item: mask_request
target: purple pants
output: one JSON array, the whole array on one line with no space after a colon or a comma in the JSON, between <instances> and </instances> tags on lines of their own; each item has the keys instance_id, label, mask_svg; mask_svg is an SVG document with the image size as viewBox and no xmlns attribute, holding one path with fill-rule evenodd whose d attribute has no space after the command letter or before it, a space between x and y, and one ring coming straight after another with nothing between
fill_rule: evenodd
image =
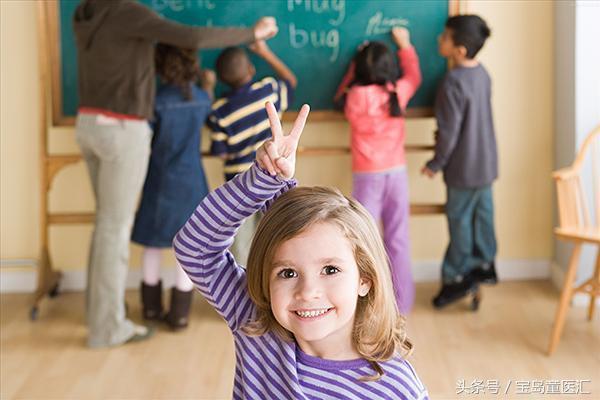
<instances>
[{"instance_id":1,"label":"purple pants","mask_svg":"<svg viewBox=\"0 0 600 400\"><path fill-rule=\"evenodd\" d=\"M398 306L401 313L406 314L410 312L414 303L415 289L411 269L411 264L409 234L409 197L407 172L405 167L384 172L372 173L353 173L353 197L361 203L371 214L377 222L383 221L383 238L390 262L391 273Z\"/></svg>"}]
</instances>

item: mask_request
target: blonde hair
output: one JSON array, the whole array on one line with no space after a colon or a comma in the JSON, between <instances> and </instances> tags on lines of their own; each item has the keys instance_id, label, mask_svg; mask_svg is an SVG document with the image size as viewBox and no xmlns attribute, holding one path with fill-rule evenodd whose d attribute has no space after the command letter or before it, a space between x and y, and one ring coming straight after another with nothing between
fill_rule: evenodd
<instances>
[{"instance_id":1,"label":"blonde hair","mask_svg":"<svg viewBox=\"0 0 600 400\"><path fill-rule=\"evenodd\" d=\"M409 355L413 347L406 335L404 317L399 314L395 299L388 259L379 231L368 211L356 201L346 197L336 189L324 187L297 187L285 193L275 201L258 226L249 253L247 269L247 284L250 297L257 307L256 319L244 326L243 331L250 335L261 335L271 331L288 341L294 340L292 334L278 323L272 312L271 307L269 284L274 254L282 243L296 236L315 223L324 222L332 223L339 227L352 246L360 277L371 282L371 287L367 295L358 299L353 330L353 342L359 354L371 363L377 372L376 376L362 377L366 380L376 380L384 374L377 362L390 359L397 353L404 357Z\"/></svg>"}]
</instances>

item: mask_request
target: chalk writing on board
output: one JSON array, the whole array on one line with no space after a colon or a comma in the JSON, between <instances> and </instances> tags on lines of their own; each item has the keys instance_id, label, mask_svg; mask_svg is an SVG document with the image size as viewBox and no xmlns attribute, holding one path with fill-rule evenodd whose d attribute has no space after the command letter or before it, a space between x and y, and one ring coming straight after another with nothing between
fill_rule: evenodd
<instances>
[{"instance_id":1,"label":"chalk writing on board","mask_svg":"<svg viewBox=\"0 0 600 400\"><path fill-rule=\"evenodd\" d=\"M403 18L392 18L384 17L382 12L378 11L371 17L369 19L365 33L368 35L375 35L388 33L393 27L398 26L408 26L409 24L408 20Z\"/></svg>"},{"instance_id":2,"label":"chalk writing on board","mask_svg":"<svg viewBox=\"0 0 600 400\"><path fill-rule=\"evenodd\" d=\"M338 14L334 18L327 21L334 26L339 26L344 21L346 13L345 0L288 0L287 5L288 11L293 12L296 8L300 8L304 7L304 10L308 12L313 12L316 14L326 13L332 11Z\"/></svg>"},{"instance_id":3,"label":"chalk writing on board","mask_svg":"<svg viewBox=\"0 0 600 400\"><path fill-rule=\"evenodd\" d=\"M339 47L340 37L338 29L332 29L327 31L321 30L305 30L297 27L294 23L289 23L289 30L290 44L293 48L300 49L310 44L314 48L326 47L332 50L331 56L329 57L329 61L333 63L337 60L339 53Z\"/></svg>"},{"instance_id":4,"label":"chalk writing on board","mask_svg":"<svg viewBox=\"0 0 600 400\"><path fill-rule=\"evenodd\" d=\"M165 10L170 10L178 12L183 11L187 8L188 10L194 6L200 9L212 10L216 8L215 0L152 0L152 8L158 12L161 12Z\"/></svg>"},{"instance_id":5,"label":"chalk writing on board","mask_svg":"<svg viewBox=\"0 0 600 400\"><path fill-rule=\"evenodd\" d=\"M311 29L300 26L295 23L290 23L288 27L289 41L291 48L300 49L309 46L316 48L327 48L331 50L329 60L332 64L337 60L340 52L340 34L337 28L341 25L345 18L346 14L346 5L345 0L287 0L287 10L291 13L297 11L301 11L318 15L325 14L333 14L332 18L328 19L328 24L333 28Z\"/></svg>"}]
</instances>

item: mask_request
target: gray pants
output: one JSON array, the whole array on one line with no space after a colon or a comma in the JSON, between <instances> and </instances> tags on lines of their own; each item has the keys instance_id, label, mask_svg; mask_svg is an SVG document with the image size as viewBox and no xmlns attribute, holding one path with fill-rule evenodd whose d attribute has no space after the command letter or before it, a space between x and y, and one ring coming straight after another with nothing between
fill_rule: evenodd
<instances>
[{"instance_id":1,"label":"gray pants","mask_svg":"<svg viewBox=\"0 0 600 400\"><path fill-rule=\"evenodd\" d=\"M76 137L87 165L96 202L96 218L89 256L86 299L87 319L89 329L88 346L93 347L101 347L117 345L125 342L134 335L134 324L125 317L124 296L129 263L129 245L133 219L148 166L152 133L146 121L122 120L80 113L77 118L76 127Z\"/></svg>"}]
</instances>

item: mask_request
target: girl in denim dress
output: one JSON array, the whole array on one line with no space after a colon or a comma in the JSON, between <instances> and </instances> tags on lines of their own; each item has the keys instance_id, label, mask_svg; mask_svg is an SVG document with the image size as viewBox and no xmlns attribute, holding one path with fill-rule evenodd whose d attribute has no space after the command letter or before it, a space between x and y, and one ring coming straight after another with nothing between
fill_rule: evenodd
<instances>
[{"instance_id":1,"label":"girl in denim dress","mask_svg":"<svg viewBox=\"0 0 600 400\"><path fill-rule=\"evenodd\" d=\"M185 328L188 324L188 317L191 305L193 284L182 270L177 266L175 285L171 291L171 301L169 310L165 315L162 303L162 282L160 278L161 254L163 248L171 248L174 236L192 213L197 205L209 191L201 159L200 138L201 131L211 107L211 98L215 80L213 71L203 71L201 76L198 59L195 50L183 49L159 43L156 48L156 65L161 83L157 92L153 125L154 134L147 176L144 184L142 198L136 216L131 241L144 246L142 258L143 279L141 283L141 295L144 318L148 320L164 320L174 329ZM195 84L200 77L203 82L203 90Z\"/></svg>"}]
</instances>

